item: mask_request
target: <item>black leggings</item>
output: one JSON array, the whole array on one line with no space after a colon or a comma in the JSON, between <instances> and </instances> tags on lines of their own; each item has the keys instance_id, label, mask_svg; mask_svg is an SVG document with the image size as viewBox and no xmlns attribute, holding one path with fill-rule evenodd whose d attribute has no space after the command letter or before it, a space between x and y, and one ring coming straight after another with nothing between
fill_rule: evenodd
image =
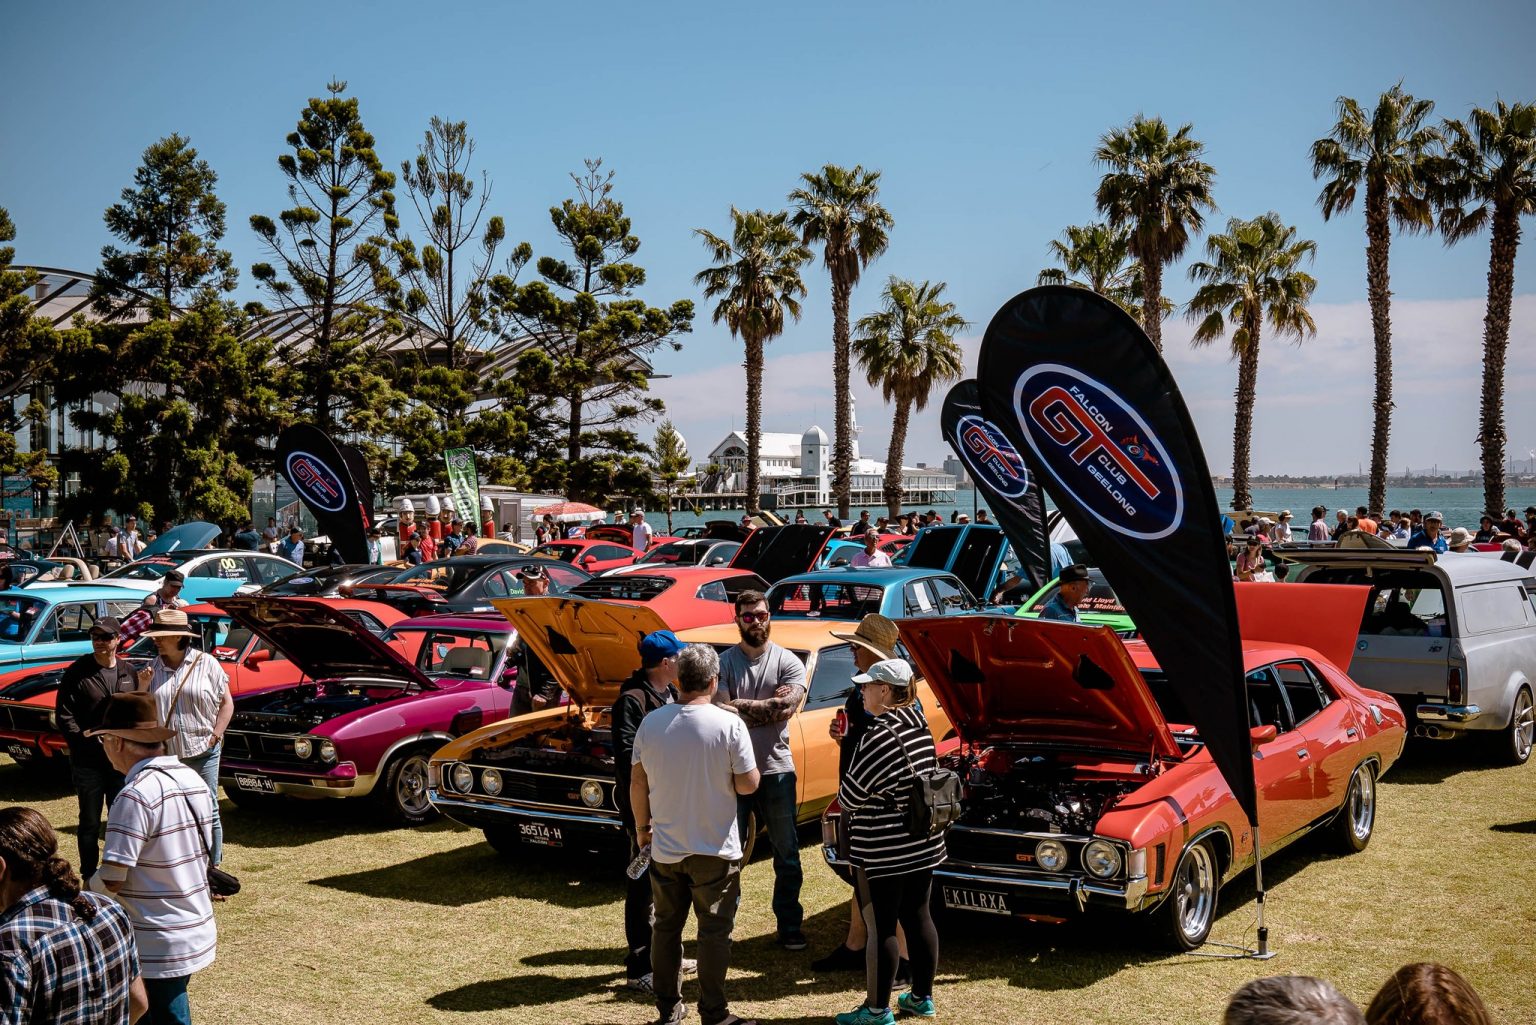
<instances>
[{"instance_id":1,"label":"black leggings","mask_svg":"<svg viewBox=\"0 0 1536 1025\"><path fill-rule=\"evenodd\" d=\"M899 947L896 934L898 922L905 931L912 970L912 993L918 997L931 997L938 958L938 936L929 911L932 868L899 875L869 878L861 868L857 872L857 895L869 936L866 953L867 965L867 1006L873 1009L888 1008L899 961Z\"/></svg>"}]
</instances>

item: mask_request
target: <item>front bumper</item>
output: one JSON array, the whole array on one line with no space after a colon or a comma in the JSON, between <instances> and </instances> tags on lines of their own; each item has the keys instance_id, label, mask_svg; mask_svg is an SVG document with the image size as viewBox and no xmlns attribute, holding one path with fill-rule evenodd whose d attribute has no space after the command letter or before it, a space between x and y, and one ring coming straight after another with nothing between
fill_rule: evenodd
<instances>
[{"instance_id":1,"label":"front bumper","mask_svg":"<svg viewBox=\"0 0 1536 1025\"><path fill-rule=\"evenodd\" d=\"M359 774L353 762L342 762L321 771L322 766L275 766L252 762L220 760L219 783L227 790L239 790L250 793L286 795L298 797L331 799L365 797L371 793L377 781L375 774ZM272 788L241 784L269 780Z\"/></svg>"},{"instance_id":2,"label":"front bumper","mask_svg":"<svg viewBox=\"0 0 1536 1025\"><path fill-rule=\"evenodd\" d=\"M1027 915L1045 910L1076 910L1080 912L1095 907L1135 912L1149 905L1146 875L1133 876L1122 881L1101 881L1076 873L1051 874L1019 871L948 861L934 870L933 879L946 906L950 908L999 911L987 897L998 897L1008 914Z\"/></svg>"},{"instance_id":3,"label":"front bumper","mask_svg":"<svg viewBox=\"0 0 1536 1025\"><path fill-rule=\"evenodd\" d=\"M623 837L622 824L616 814L601 814L578 810L558 810L543 806L532 806L503 801L494 802L446 793L435 787L429 787L428 795L430 803L445 816L470 827L483 829L505 827L514 822L541 822L556 824L567 830L597 840L617 841Z\"/></svg>"}]
</instances>

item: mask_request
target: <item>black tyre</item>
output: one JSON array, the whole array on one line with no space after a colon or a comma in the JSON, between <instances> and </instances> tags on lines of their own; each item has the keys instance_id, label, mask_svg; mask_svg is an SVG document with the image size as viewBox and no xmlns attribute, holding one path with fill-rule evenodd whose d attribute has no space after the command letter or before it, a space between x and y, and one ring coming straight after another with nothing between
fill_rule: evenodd
<instances>
[{"instance_id":1,"label":"black tyre","mask_svg":"<svg viewBox=\"0 0 1536 1025\"><path fill-rule=\"evenodd\" d=\"M429 749L419 748L402 751L390 761L376 787L374 795L386 817L397 824L415 826L431 820L437 815L427 796Z\"/></svg>"},{"instance_id":2,"label":"black tyre","mask_svg":"<svg viewBox=\"0 0 1536 1025\"><path fill-rule=\"evenodd\" d=\"M276 800L275 795L263 794L231 787L224 787L223 793L236 807L242 810L256 811L270 809Z\"/></svg>"},{"instance_id":3,"label":"black tyre","mask_svg":"<svg viewBox=\"0 0 1536 1025\"><path fill-rule=\"evenodd\" d=\"M486 840L499 856L508 859L517 859L527 854L527 847L520 842L515 825L499 825L483 828Z\"/></svg>"},{"instance_id":4,"label":"black tyre","mask_svg":"<svg viewBox=\"0 0 1536 1025\"><path fill-rule=\"evenodd\" d=\"M1352 774L1343 804L1331 828L1333 846L1345 853L1359 853L1367 847L1373 834L1376 809L1376 789L1374 773L1369 765L1361 765Z\"/></svg>"},{"instance_id":5,"label":"black tyre","mask_svg":"<svg viewBox=\"0 0 1536 1025\"><path fill-rule=\"evenodd\" d=\"M1188 951L1200 947L1207 939L1216 918L1221 880L1220 862L1210 841L1201 841L1186 849L1181 857L1170 881L1168 895L1153 913L1159 917L1160 932L1167 944L1176 951Z\"/></svg>"},{"instance_id":6,"label":"black tyre","mask_svg":"<svg viewBox=\"0 0 1536 1025\"><path fill-rule=\"evenodd\" d=\"M1523 765L1529 760L1536 735L1536 714L1533 710L1533 701L1531 689L1522 685L1515 698L1509 722L1497 739L1496 750L1499 762L1508 765Z\"/></svg>"}]
</instances>

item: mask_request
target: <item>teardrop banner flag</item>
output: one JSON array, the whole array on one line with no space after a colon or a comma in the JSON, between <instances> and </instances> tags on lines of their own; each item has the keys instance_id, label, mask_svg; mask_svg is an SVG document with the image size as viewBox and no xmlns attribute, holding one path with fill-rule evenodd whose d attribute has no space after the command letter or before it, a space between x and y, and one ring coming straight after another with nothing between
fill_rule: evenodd
<instances>
[{"instance_id":1,"label":"teardrop banner flag","mask_svg":"<svg viewBox=\"0 0 1536 1025\"><path fill-rule=\"evenodd\" d=\"M1231 572L1216 498L1198 436L1171 373L1139 325L1120 307L1087 289L1043 285L1012 298L997 312L986 330L977 367L982 410L1003 432L1088 548L1153 652L1248 819L1257 827L1257 803L1240 636Z\"/></svg>"},{"instance_id":2,"label":"teardrop banner flag","mask_svg":"<svg viewBox=\"0 0 1536 1025\"><path fill-rule=\"evenodd\" d=\"M1023 459L999 427L983 416L977 382L968 379L955 384L945 398L941 413L941 429L945 439L965 466L974 485L987 501L1019 559L1022 575L1032 592L1040 590L1050 579L1050 557L1043 498L1037 478L1029 472Z\"/></svg>"},{"instance_id":3,"label":"teardrop banner flag","mask_svg":"<svg viewBox=\"0 0 1536 1025\"><path fill-rule=\"evenodd\" d=\"M366 458L360 450L354 446L338 443L337 447L348 470L357 493L365 530L373 526L372 518L375 496L371 483Z\"/></svg>"},{"instance_id":4,"label":"teardrop banner flag","mask_svg":"<svg viewBox=\"0 0 1536 1025\"><path fill-rule=\"evenodd\" d=\"M319 528L329 536L334 550L348 563L368 563L366 520L358 490L343 454L327 434L312 425L294 425L284 430L277 439L276 452L277 466L300 499L315 517Z\"/></svg>"},{"instance_id":5,"label":"teardrop banner flag","mask_svg":"<svg viewBox=\"0 0 1536 1025\"><path fill-rule=\"evenodd\" d=\"M444 451L450 493L454 499L455 511L465 524L474 524L478 527L481 510L478 477L473 450L469 448L456 448Z\"/></svg>"}]
</instances>

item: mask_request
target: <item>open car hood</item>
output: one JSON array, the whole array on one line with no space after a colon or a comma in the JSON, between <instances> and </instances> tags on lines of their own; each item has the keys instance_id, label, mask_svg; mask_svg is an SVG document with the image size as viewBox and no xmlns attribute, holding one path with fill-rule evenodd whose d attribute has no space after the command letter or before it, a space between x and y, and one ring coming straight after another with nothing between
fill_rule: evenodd
<instances>
[{"instance_id":1,"label":"open car hood","mask_svg":"<svg viewBox=\"0 0 1536 1025\"><path fill-rule=\"evenodd\" d=\"M182 550L205 548L219 536L220 530L216 525L202 521L192 521L174 527L160 536L152 543L148 544L138 556L139 559L154 555Z\"/></svg>"},{"instance_id":2,"label":"open car hood","mask_svg":"<svg viewBox=\"0 0 1536 1025\"><path fill-rule=\"evenodd\" d=\"M319 681L361 676L411 689L437 689L433 681L393 648L327 602L308 598L249 595L213 599L209 602L284 653L307 677Z\"/></svg>"},{"instance_id":3,"label":"open car hood","mask_svg":"<svg viewBox=\"0 0 1536 1025\"><path fill-rule=\"evenodd\" d=\"M750 570L771 584L790 576L816 568L819 556L834 532L830 526L807 524L783 525L756 529L739 548L729 564L731 568Z\"/></svg>"},{"instance_id":4,"label":"open car hood","mask_svg":"<svg viewBox=\"0 0 1536 1025\"><path fill-rule=\"evenodd\" d=\"M1365 585L1238 582L1234 586L1241 636L1245 643L1273 643L1283 646L1311 647L1342 671L1346 671L1353 656L1370 589Z\"/></svg>"},{"instance_id":5,"label":"open car hood","mask_svg":"<svg viewBox=\"0 0 1536 1025\"><path fill-rule=\"evenodd\" d=\"M548 597L495 599L491 602L517 629L518 635L578 706L585 708L609 707L616 701L624 682L641 666L637 643L646 634L668 628L655 612L645 607L552 596Z\"/></svg>"},{"instance_id":6,"label":"open car hood","mask_svg":"<svg viewBox=\"0 0 1536 1025\"><path fill-rule=\"evenodd\" d=\"M901 637L962 739L971 743L1033 743L1073 745L1146 756L1180 757L1178 747L1149 689L1116 634L1108 628L1003 616L959 616L897 621Z\"/></svg>"},{"instance_id":7,"label":"open car hood","mask_svg":"<svg viewBox=\"0 0 1536 1025\"><path fill-rule=\"evenodd\" d=\"M918 533L910 545L911 551L904 561L908 567L949 571L959 578L977 596L986 602L990 597L1009 544L1007 537L999 527L987 524L929 526Z\"/></svg>"}]
</instances>

